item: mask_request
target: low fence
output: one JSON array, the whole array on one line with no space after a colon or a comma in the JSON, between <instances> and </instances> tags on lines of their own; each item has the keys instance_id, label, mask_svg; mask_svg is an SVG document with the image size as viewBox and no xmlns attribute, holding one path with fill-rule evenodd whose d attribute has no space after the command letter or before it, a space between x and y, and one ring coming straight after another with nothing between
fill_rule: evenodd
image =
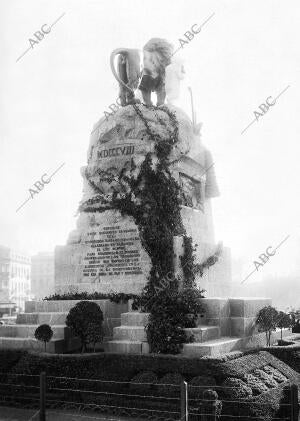
<instances>
[{"instance_id":1,"label":"low fence","mask_svg":"<svg viewBox=\"0 0 300 421\"><path fill-rule=\"evenodd\" d=\"M275 420L298 421L299 412L298 387L293 384L286 383L282 389L284 393L284 399L275 406L273 402L258 400L254 398L248 399L244 396L244 400L240 398L228 397L233 395L238 396L241 390L234 387L227 387L214 385L210 388L207 386L188 386L189 395L188 400L188 419L191 421L215 421L219 420L234 421L261 421L266 420L271 421ZM254 408L258 414L254 415L254 411L250 414L249 408L251 406ZM272 415L270 409L272 409L279 415ZM197 399L192 397L198 395Z\"/></svg>"},{"instance_id":2,"label":"low fence","mask_svg":"<svg viewBox=\"0 0 300 421\"><path fill-rule=\"evenodd\" d=\"M72 412L72 419L106 419L107 415L141 420L166 421L251 421L261 421L267 419L263 415L270 403L257 400L228 398L228 389L234 389L233 387L213 386L193 386L184 381L180 385L170 384L161 384L123 382L108 380L82 379L67 377L46 376L45 372L39 375L0 373L0 405L36 409L36 415L32 420L45 421L49 419L56 419L55 414L63 415L67 410ZM284 398L280 403L275 415L268 419L279 421L298 421L299 412L298 393L298 386L285 383L284 388ZM262 415L253 415L248 412L249 405L255 405Z\"/></svg>"}]
</instances>

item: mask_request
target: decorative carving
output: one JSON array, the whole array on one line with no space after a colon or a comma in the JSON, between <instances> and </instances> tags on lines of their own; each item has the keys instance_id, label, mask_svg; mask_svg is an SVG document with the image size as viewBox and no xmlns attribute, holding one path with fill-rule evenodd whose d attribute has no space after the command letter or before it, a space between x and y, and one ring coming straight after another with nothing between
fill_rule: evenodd
<instances>
[{"instance_id":1,"label":"decorative carving","mask_svg":"<svg viewBox=\"0 0 300 421\"><path fill-rule=\"evenodd\" d=\"M181 189L182 203L185 207L186 206L194 208L204 211L204 182L201 180L196 180L183 173L179 173L179 181Z\"/></svg>"}]
</instances>

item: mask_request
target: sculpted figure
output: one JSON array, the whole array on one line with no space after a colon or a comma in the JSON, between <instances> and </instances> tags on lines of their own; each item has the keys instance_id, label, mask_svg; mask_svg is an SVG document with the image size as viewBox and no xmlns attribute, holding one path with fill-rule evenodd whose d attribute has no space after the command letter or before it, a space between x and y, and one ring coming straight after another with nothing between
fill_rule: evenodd
<instances>
[{"instance_id":1,"label":"sculpted figure","mask_svg":"<svg viewBox=\"0 0 300 421\"><path fill-rule=\"evenodd\" d=\"M143 70L142 79L139 88L142 91L143 101L146 105L152 105L151 96L151 92L156 92L157 96L157 106L164 104L166 95L165 88L165 69L170 64L173 51L173 46L166 40L158 38L153 38L143 47Z\"/></svg>"},{"instance_id":2,"label":"sculpted figure","mask_svg":"<svg viewBox=\"0 0 300 421\"><path fill-rule=\"evenodd\" d=\"M135 98L135 90L138 88L141 92L143 102L147 105L152 105L151 96L151 92L156 92L157 96L157 106L164 104L166 94L165 89L165 69L171 62L173 47L168 41L160 38L153 38L146 43L143 49L143 60L141 60L141 55L139 50L122 48L114 50L111 54L110 62L112 71L120 86L120 97L121 105L123 106L140 101ZM116 71L114 64L114 57L119 54L118 61L118 71Z\"/></svg>"}]
</instances>

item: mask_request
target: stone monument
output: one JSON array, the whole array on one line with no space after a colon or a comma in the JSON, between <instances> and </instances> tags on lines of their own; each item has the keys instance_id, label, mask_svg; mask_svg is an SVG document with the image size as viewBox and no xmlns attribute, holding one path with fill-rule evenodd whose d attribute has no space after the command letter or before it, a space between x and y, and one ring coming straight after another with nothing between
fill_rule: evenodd
<instances>
[{"instance_id":1,"label":"stone monument","mask_svg":"<svg viewBox=\"0 0 300 421\"><path fill-rule=\"evenodd\" d=\"M211 152L202 144L200 134L201 124L196 124L195 114L192 107L192 120L177 106L181 80L184 74L182 61L173 59L173 51L170 42L154 37L145 46L143 52L133 49L118 49L111 54L111 66L120 88L121 108L107 118L101 118L95 125L91 134L86 166L81 169L83 180L83 195L79 205L79 215L76 229L70 233L66 245L55 247L55 293L90 292L140 294L146 286L158 286L169 268L173 278L164 287L166 291L174 280L178 289L184 287L189 290L188 276L183 263L189 247L189 262L197 263L202 269L196 279L197 286L206 290L206 298L200 298L203 310L202 314L197 313L195 327L184 327L187 338L192 335L194 343L184 343L182 352L187 355L217 355L237 349L259 346L264 335L254 335L257 312L272 301L262 298L229 298L231 278L229 249L221 248L216 244L214 235L211 200L219 195ZM41 323L50 323L55 334L49 352L75 351L80 340L64 325L68 311L77 303L73 300L26 302L25 313L19 314L15 326L0 326L0 348L40 349L42 345L34 339L35 328ZM113 303L105 296L98 303L103 311L104 319L105 349L109 352L148 353L149 349L146 329L150 313L132 311L130 302ZM152 103L152 91L157 94L156 107ZM198 247L191 253L191 242ZM118 56L118 69L115 69L115 57Z\"/></svg>"},{"instance_id":2,"label":"stone monument","mask_svg":"<svg viewBox=\"0 0 300 421\"><path fill-rule=\"evenodd\" d=\"M165 97L165 83L168 88L168 94L174 99L179 91L177 77L175 91L172 95L173 71L178 73L178 65L172 66L170 44L166 41L155 38L148 42L144 48L144 68L138 60L137 50L119 49L112 53L111 66L120 86L120 97L124 106L107 118L101 118L95 125L92 131L88 150L87 165L81 169L83 180L83 196L80 204L76 230L70 233L66 246L57 246L55 252L55 292L109 292L140 293L145 285L151 268L151 260L142 243L139 228L131 216L123 215L113 205L113 197L123 197L130 192L130 180L137 180L141 167L147 156L151 156L153 166L158 165L158 159L155 150L155 137L159 137L160 142L166 142L174 133L174 119L178 126L177 141L171 149L168 159L168 164L171 174L180 187L182 221L187 235L191 236L197 246L197 260L201 263L216 251L212 216L211 199L219 195L211 153L202 145L199 132L187 114L181 109L171 104L165 105L161 104ZM217 264L197 281L210 293L223 295L229 292L230 276L230 258L224 251ZM182 253L182 240L174 237L175 265L179 274L181 273L179 258ZM159 106L153 106L151 100L151 91L156 91ZM145 105L138 100L135 90L137 86L142 95ZM114 57L119 54L118 71L114 69ZM140 84L134 81L139 73ZM154 133L152 139L148 132ZM221 272L222 278L216 279ZM143 68L142 72L138 73L139 68Z\"/></svg>"}]
</instances>

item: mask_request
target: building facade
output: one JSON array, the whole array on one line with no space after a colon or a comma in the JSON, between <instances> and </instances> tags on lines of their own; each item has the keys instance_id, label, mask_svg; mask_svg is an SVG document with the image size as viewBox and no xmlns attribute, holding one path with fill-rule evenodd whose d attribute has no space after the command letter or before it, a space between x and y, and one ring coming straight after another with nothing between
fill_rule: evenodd
<instances>
[{"instance_id":1,"label":"building facade","mask_svg":"<svg viewBox=\"0 0 300 421\"><path fill-rule=\"evenodd\" d=\"M30 256L12 249L4 246L0 246L0 301L10 301L16 304L19 309L23 311L25 307L25 302L31 298L31 283L30 279L31 267L31 260Z\"/></svg>"},{"instance_id":2,"label":"building facade","mask_svg":"<svg viewBox=\"0 0 300 421\"><path fill-rule=\"evenodd\" d=\"M32 255L31 264L31 290L32 294L35 299L42 299L49 295L54 293L54 252L40 252L33 256Z\"/></svg>"}]
</instances>

